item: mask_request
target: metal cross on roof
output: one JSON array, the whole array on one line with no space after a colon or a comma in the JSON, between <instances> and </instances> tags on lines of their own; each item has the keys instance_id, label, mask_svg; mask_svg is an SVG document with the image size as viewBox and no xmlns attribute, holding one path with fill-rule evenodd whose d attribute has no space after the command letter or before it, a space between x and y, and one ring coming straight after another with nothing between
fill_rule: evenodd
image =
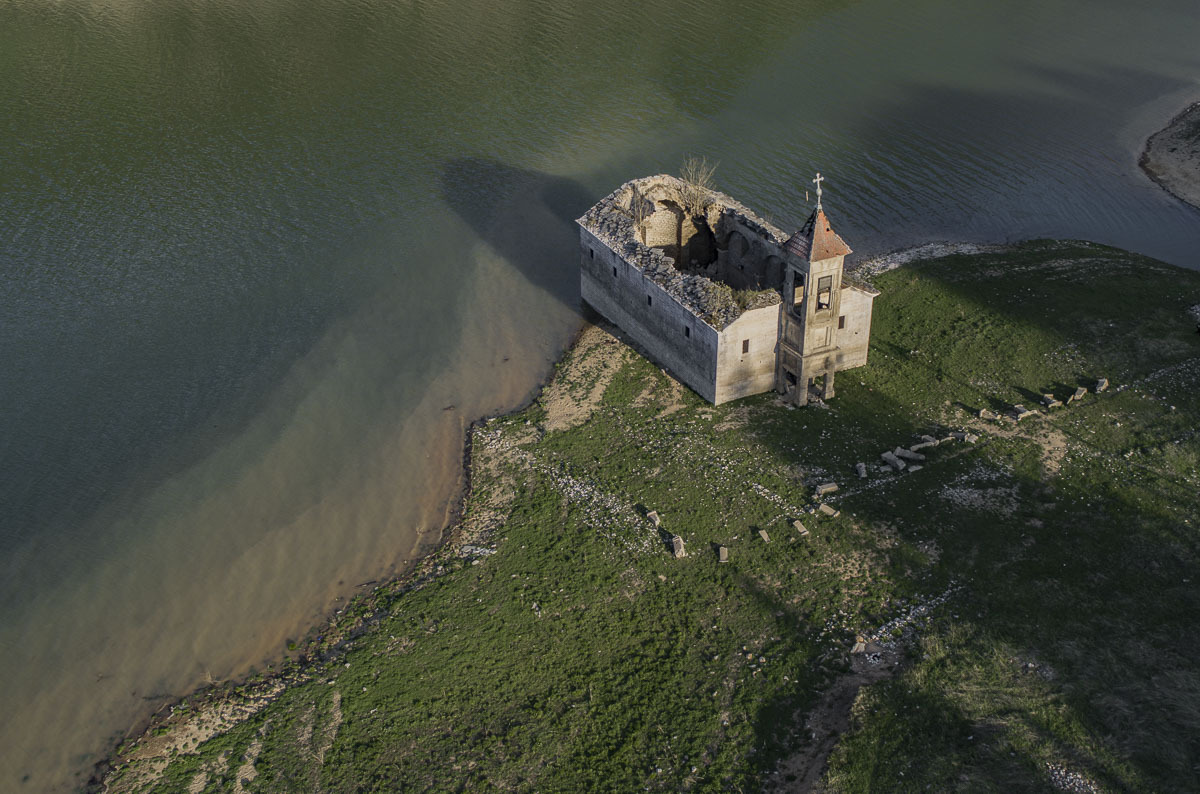
<instances>
[{"instance_id":1,"label":"metal cross on roof","mask_svg":"<svg viewBox=\"0 0 1200 794\"><path fill-rule=\"evenodd\" d=\"M816 210L822 210L821 197L822 193L821 184L825 179L818 171L816 177L813 181L816 185L816 195L817 197Z\"/></svg>"}]
</instances>

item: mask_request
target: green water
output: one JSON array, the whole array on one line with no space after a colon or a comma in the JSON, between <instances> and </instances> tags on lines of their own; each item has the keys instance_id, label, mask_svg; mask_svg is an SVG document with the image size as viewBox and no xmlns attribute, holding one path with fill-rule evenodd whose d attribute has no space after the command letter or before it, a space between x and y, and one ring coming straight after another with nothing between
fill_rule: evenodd
<instances>
[{"instance_id":1,"label":"green water","mask_svg":"<svg viewBox=\"0 0 1200 794\"><path fill-rule=\"evenodd\" d=\"M69 789L113 741L173 695L269 659L357 585L398 569L438 538L456 489L463 427L474 417L518 404L546 371L579 322L572 219L627 177L675 168L687 152L719 160L718 185L786 228L802 221L810 172L827 174L826 205L841 234L863 255L935 239L999 241L1039 236L1081 237L1119 245L1192 267L1200 266L1200 214L1157 190L1135 167L1142 140L1200 92L1200 12L1189 2L1088 2L631 3L259 2L0 0L0 587L0 790Z\"/></svg>"}]
</instances>

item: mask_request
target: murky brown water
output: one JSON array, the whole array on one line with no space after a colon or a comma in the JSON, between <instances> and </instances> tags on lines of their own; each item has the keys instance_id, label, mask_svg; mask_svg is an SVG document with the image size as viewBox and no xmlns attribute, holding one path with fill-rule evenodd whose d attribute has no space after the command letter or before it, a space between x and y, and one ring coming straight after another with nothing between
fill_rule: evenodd
<instances>
[{"instance_id":1,"label":"murky brown water","mask_svg":"<svg viewBox=\"0 0 1200 794\"><path fill-rule=\"evenodd\" d=\"M1200 91L1200 18L1192 1L1145 3L1134 17L1116 0L991 4L892 1L725 4L520 3L126 0L0 0L0 688L0 790L69 789L114 740L171 696L270 659L357 584L396 570L437 539L457 484L464 423L520 402L546 372L578 321L572 218L627 177L674 168L691 151L720 161L719 186L788 227L803 219L809 171L825 172L829 213L860 254L936 239L999 241L1037 236L1086 237L1200 267L1200 215L1160 192L1135 169L1141 141Z\"/></svg>"}]
</instances>

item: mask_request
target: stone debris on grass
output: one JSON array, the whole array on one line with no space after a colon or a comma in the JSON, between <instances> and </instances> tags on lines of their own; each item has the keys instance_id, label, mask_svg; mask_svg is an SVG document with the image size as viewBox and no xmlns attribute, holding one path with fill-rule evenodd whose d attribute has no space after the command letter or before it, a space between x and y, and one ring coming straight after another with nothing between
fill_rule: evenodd
<instances>
[{"instance_id":1,"label":"stone debris on grass","mask_svg":"<svg viewBox=\"0 0 1200 794\"><path fill-rule=\"evenodd\" d=\"M1105 391L1109 388L1109 383L1108 379L1102 377L1096 382L1094 389L1095 393L1099 394Z\"/></svg>"},{"instance_id":2,"label":"stone debris on grass","mask_svg":"<svg viewBox=\"0 0 1200 794\"><path fill-rule=\"evenodd\" d=\"M962 440L969 444L974 444L978 442L979 438L978 434L970 433L965 433Z\"/></svg>"},{"instance_id":3,"label":"stone debris on grass","mask_svg":"<svg viewBox=\"0 0 1200 794\"><path fill-rule=\"evenodd\" d=\"M661 526L661 518L657 511L651 511L647 513L647 519L656 527Z\"/></svg>"},{"instance_id":4,"label":"stone debris on grass","mask_svg":"<svg viewBox=\"0 0 1200 794\"><path fill-rule=\"evenodd\" d=\"M1067 400L1068 404L1075 401L1081 400L1087 393L1087 389L1081 386L1077 388L1073 394Z\"/></svg>"},{"instance_id":5,"label":"stone debris on grass","mask_svg":"<svg viewBox=\"0 0 1200 794\"><path fill-rule=\"evenodd\" d=\"M1000 417L997 413L985 408L979 411L979 418L985 420L996 420Z\"/></svg>"},{"instance_id":6,"label":"stone debris on grass","mask_svg":"<svg viewBox=\"0 0 1200 794\"><path fill-rule=\"evenodd\" d=\"M902 447L898 447L893 450L893 455L899 458L909 461L923 461L926 459L924 455L918 452L914 452L908 449Z\"/></svg>"},{"instance_id":7,"label":"stone debris on grass","mask_svg":"<svg viewBox=\"0 0 1200 794\"><path fill-rule=\"evenodd\" d=\"M937 446L939 442L936 440L932 440L928 441L923 441L912 445L908 448L910 452L916 453L921 450Z\"/></svg>"},{"instance_id":8,"label":"stone debris on grass","mask_svg":"<svg viewBox=\"0 0 1200 794\"><path fill-rule=\"evenodd\" d=\"M801 536L806 536L809 534L809 530L805 526L800 520L793 520L792 525L797 531Z\"/></svg>"},{"instance_id":9,"label":"stone debris on grass","mask_svg":"<svg viewBox=\"0 0 1200 794\"><path fill-rule=\"evenodd\" d=\"M765 529L759 529L758 534L763 541L769 543L770 541L770 537Z\"/></svg>"},{"instance_id":10,"label":"stone debris on grass","mask_svg":"<svg viewBox=\"0 0 1200 794\"><path fill-rule=\"evenodd\" d=\"M1100 794L1103 790L1095 782L1078 772L1072 770L1060 763L1048 762L1047 766L1052 786L1059 791L1071 792L1073 794Z\"/></svg>"},{"instance_id":11,"label":"stone debris on grass","mask_svg":"<svg viewBox=\"0 0 1200 794\"><path fill-rule=\"evenodd\" d=\"M833 482L826 482L817 486L815 492L817 496L824 496L836 492L838 489L838 485Z\"/></svg>"},{"instance_id":12,"label":"stone debris on grass","mask_svg":"<svg viewBox=\"0 0 1200 794\"><path fill-rule=\"evenodd\" d=\"M867 469L865 463L860 462L855 464L855 468L857 475L860 479L867 479Z\"/></svg>"},{"instance_id":13,"label":"stone debris on grass","mask_svg":"<svg viewBox=\"0 0 1200 794\"><path fill-rule=\"evenodd\" d=\"M891 451L886 451L881 454L881 458L897 472L903 470L907 465L901 460Z\"/></svg>"},{"instance_id":14,"label":"stone debris on grass","mask_svg":"<svg viewBox=\"0 0 1200 794\"><path fill-rule=\"evenodd\" d=\"M827 504L821 504L818 509L823 514L830 517L837 517L841 512Z\"/></svg>"},{"instance_id":15,"label":"stone debris on grass","mask_svg":"<svg viewBox=\"0 0 1200 794\"><path fill-rule=\"evenodd\" d=\"M729 560L729 555L728 548L722 545L717 548L718 562L721 563L727 563Z\"/></svg>"},{"instance_id":16,"label":"stone debris on grass","mask_svg":"<svg viewBox=\"0 0 1200 794\"><path fill-rule=\"evenodd\" d=\"M1035 415L1039 413L1039 412L1035 410L1027 409L1024 405L1018 404L1013 406L1013 413L1014 417L1018 422Z\"/></svg>"},{"instance_id":17,"label":"stone debris on grass","mask_svg":"<svg viewBox=\"0 0 1200 794\"><path fill-rule=\"evenodd\" d=\"M920 464L913 464L909 466L908 472L913 473L922 470L923 466Z\"/></svg>"},{"instance_id":18,"label":"stone debris on grass","mask_svg":"<svg viewBox=\"0 0 1200 794\"><path fill-rule=\"evenodd\" d=\"M685 545L681 536L677 535L672 535L671 540L671 545L673 557L676 559L686 557Z\"/></svg>"},{"instance_id":19,"label":"stone debris on grass","mask_svg":"<svg viewBox=\"0 0 1200 794\"><path fill-rule=\"evenodd\" d=\"M1063 406L1063 402L1059 400L1051 393L1042 394L1042 403L1047 409L1051 409Z\"/></svg>"}]
</instances>

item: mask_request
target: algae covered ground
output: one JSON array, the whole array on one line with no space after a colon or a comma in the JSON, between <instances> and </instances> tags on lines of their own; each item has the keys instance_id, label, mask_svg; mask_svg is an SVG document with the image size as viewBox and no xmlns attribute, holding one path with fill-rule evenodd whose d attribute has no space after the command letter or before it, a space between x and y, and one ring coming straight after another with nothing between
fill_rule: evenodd
<instances>
[{"instance_id":1,"label":"algae covered ground","mask_svg":"<svg viewBox=\"0 0 1200 794\"><path fill-rule=\"evenodd\" d=\"M1200 671L1191 636L1200 622L1200 422L1200 276L1107 247L1038 241L1001 251L918 262L879 276L870 365L838 376L837 397L824 407L790 410L769 394L713 408L601 328L588 327L537 402L523 412L480 424L472 438L472 489L454 539L410 582L389 584L349 605L330 628L299 643L277 676L187 701L145 737L122 748L106 781L110 791L740 791L821 789L831 791L1200 790ZM1020 422L979 420L979 409L1035 408L1046 391L1062 398L1108 377L1111 388ZM979 435L927 447L918 471L884 472L879 453L955 431ZM668 534L684 538L687 557L671 558ZM818 500L814 486L830 480L841 489ZM812 512L823 501L841 514ZM868 653L850 653L861 637Z\"/></svg>"}]
</instances>

